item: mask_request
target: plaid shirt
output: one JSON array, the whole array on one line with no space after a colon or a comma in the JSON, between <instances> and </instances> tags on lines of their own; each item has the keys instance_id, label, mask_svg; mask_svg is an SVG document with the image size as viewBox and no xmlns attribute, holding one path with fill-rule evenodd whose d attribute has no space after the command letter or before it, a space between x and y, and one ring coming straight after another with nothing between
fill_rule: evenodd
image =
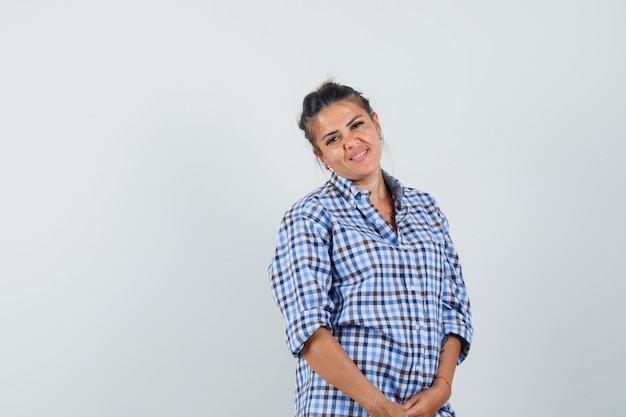
<instances>
[{"instance_id":1,"label":"plaid shirt","mask_svg":"<svg viewBox=\"0 0 626 417\"><path fill-rule=\"evenodd\" d=\"M280 230L275 255L269 267L272 294L286 321L286 340L291 353L299 359L296 374L296 416L368 416L367 410L319 377L299 354L308 338L320 327L328 328L367 378L391 400L402 404L414 394L431 386L437 370L442 340L446 334L456 334L464 340L459 363L466 358L472 338L472 329L469 302L457 254L448 234L448 223L431 196L420 191L404 187L394 178L383 171L384 178L394 197L397 228L397 233L371 203L368 191L361 190L348 180L333 174L327 183L296 203L284 216ZM455 416L447 402L436 416Z\"/></svg>"}]
</instances>

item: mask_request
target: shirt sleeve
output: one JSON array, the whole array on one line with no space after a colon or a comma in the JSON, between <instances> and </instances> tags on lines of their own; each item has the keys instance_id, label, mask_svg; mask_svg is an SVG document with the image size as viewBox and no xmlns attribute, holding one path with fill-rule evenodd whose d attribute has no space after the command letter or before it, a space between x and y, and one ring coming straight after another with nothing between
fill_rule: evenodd
<instances>
[{"instance_id":1,"label":"shirt sleeve","mask_svg":"<svg viewBox=\"0 0 626 417\"><path fill-rule=\"evenodd\" d=\"M447 220L438 208L439 219L445 238L445 253L443 289L442 294L442 300L444 311L443 321L444 329L444 334L455 334L463 339L462 348L459 356L458 365L467 357L472 342L473 332L473 328L471 318L470 303L463 277L458 254L449 235L449 226Z\"/></svg>"},{"instance_id":2,"label":"shirt sleeve","mask_svg":"<svg viewBox=\"0 0 626 417\"><path fill-rule=\"evenodd\" d=\"M330 320L334 305L329 295L332 285L331 263L329 254L330 240L328 228L323 226L322 216L315 216L315 213L305 213L292 210L286 214L281 224L275 255L268 269L270 280L272 295L286 322L285 338L289 349L294 356L298 356L305 343L313 333L321 327L331 328Z\"/></svg>"}]
</instances>

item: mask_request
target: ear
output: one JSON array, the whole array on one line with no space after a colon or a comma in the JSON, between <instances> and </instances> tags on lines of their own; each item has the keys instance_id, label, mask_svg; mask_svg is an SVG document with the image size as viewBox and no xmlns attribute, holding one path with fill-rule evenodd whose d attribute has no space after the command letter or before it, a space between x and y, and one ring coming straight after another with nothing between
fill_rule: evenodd
<instances>
[{"instance_id":1,"label":"ear","mask_svg":"<svg viewBox=\"0 0 626 417\"><path fill-rule=\"evenodd\" d=\"M379 121L378 114L374 112L371 116L371 118L379 133L380 133L381 129Z\"/></svg>"},{"instance_id":2,"label":"ear","mask_svg":"<svg viewBox=\"0 0 626 417\"><path fill-rule=\"evenodd\" d=\"M326 164L323 158L322 153L318 150L314 148L312 148L312 151L315 156L320 159L321 163L322 162L325 166Z\"/></svg>"}]
</instances>

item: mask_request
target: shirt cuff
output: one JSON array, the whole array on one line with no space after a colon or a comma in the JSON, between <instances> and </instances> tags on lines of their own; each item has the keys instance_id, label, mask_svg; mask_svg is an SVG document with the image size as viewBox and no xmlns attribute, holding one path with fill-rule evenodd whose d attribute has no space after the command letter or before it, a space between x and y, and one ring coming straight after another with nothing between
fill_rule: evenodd
<instances>
[{"instance_id":1,"label":"shirt cuff","mask_svg":"<svg viewBox=\"0 0 626 417\"><path fill-rule=\"evenodd\" d=\"M457 361L457 365L461 364L465 360L468 355L470 348L472 340L472 329L465 326L459 325L454 325L444 325L444 334L447 335L451 334L456 336L460 338L462 344L460 353Z\"/></svg>"},{"instance_id":2,"label":"shirt cuff","mask_svg":"<svg viewBox=\"0 0 626 417\"><path fill-rule=\"evenodd\" d=\"M319 328L324 327L328 329L332 332L332 327L329 322L330 320L330 313L320 308L309 310L303 312L296 318L292 321L291 325L287 327L286 336L286 340L290 351L294 357L298 357L306 342Z\"/></svg>"}]
</instances>

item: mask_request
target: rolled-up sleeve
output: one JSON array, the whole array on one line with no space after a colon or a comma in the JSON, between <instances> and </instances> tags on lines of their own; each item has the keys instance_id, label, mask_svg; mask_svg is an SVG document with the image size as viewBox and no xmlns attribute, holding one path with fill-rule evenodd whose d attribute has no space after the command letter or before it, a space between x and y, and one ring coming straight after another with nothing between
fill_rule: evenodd
<instances>
[{"instance_id":1,"label":"rolled-up sleeve","mask_svg":"<svg viewBox=\"0 0 626 417\"><path fill-rule=\"evenodd\" d=\"M463 338L462 348L458 361L459 365L467 356L472 342L473 330L470 307L470 303L465 284L463 279L462 270L457 252L449 235L449 229L447 220L440 211L440 221L445 237L445 253L443 289L442 293L443 313L443 326L444 334L453 334Z\"/></svg>"},{"instance_id":2,"label":"rolled-up sleeve","mask_svg":"<svg viewBox=\"0 0 626 417\"><path fill-rule=\"evenodd\" d=\"M324 224L323 212L305 212L301 207L292 209L284 216L280 229L274 257L268 268L272 295L286 322L286 341L290 351L294 356L298 356L305 343L313 333L321 327L331 328L331 315L334 305L329 295L332 285L331 262L329 254L330 240L328 229Z\"/></svg>"}]
</instances>

